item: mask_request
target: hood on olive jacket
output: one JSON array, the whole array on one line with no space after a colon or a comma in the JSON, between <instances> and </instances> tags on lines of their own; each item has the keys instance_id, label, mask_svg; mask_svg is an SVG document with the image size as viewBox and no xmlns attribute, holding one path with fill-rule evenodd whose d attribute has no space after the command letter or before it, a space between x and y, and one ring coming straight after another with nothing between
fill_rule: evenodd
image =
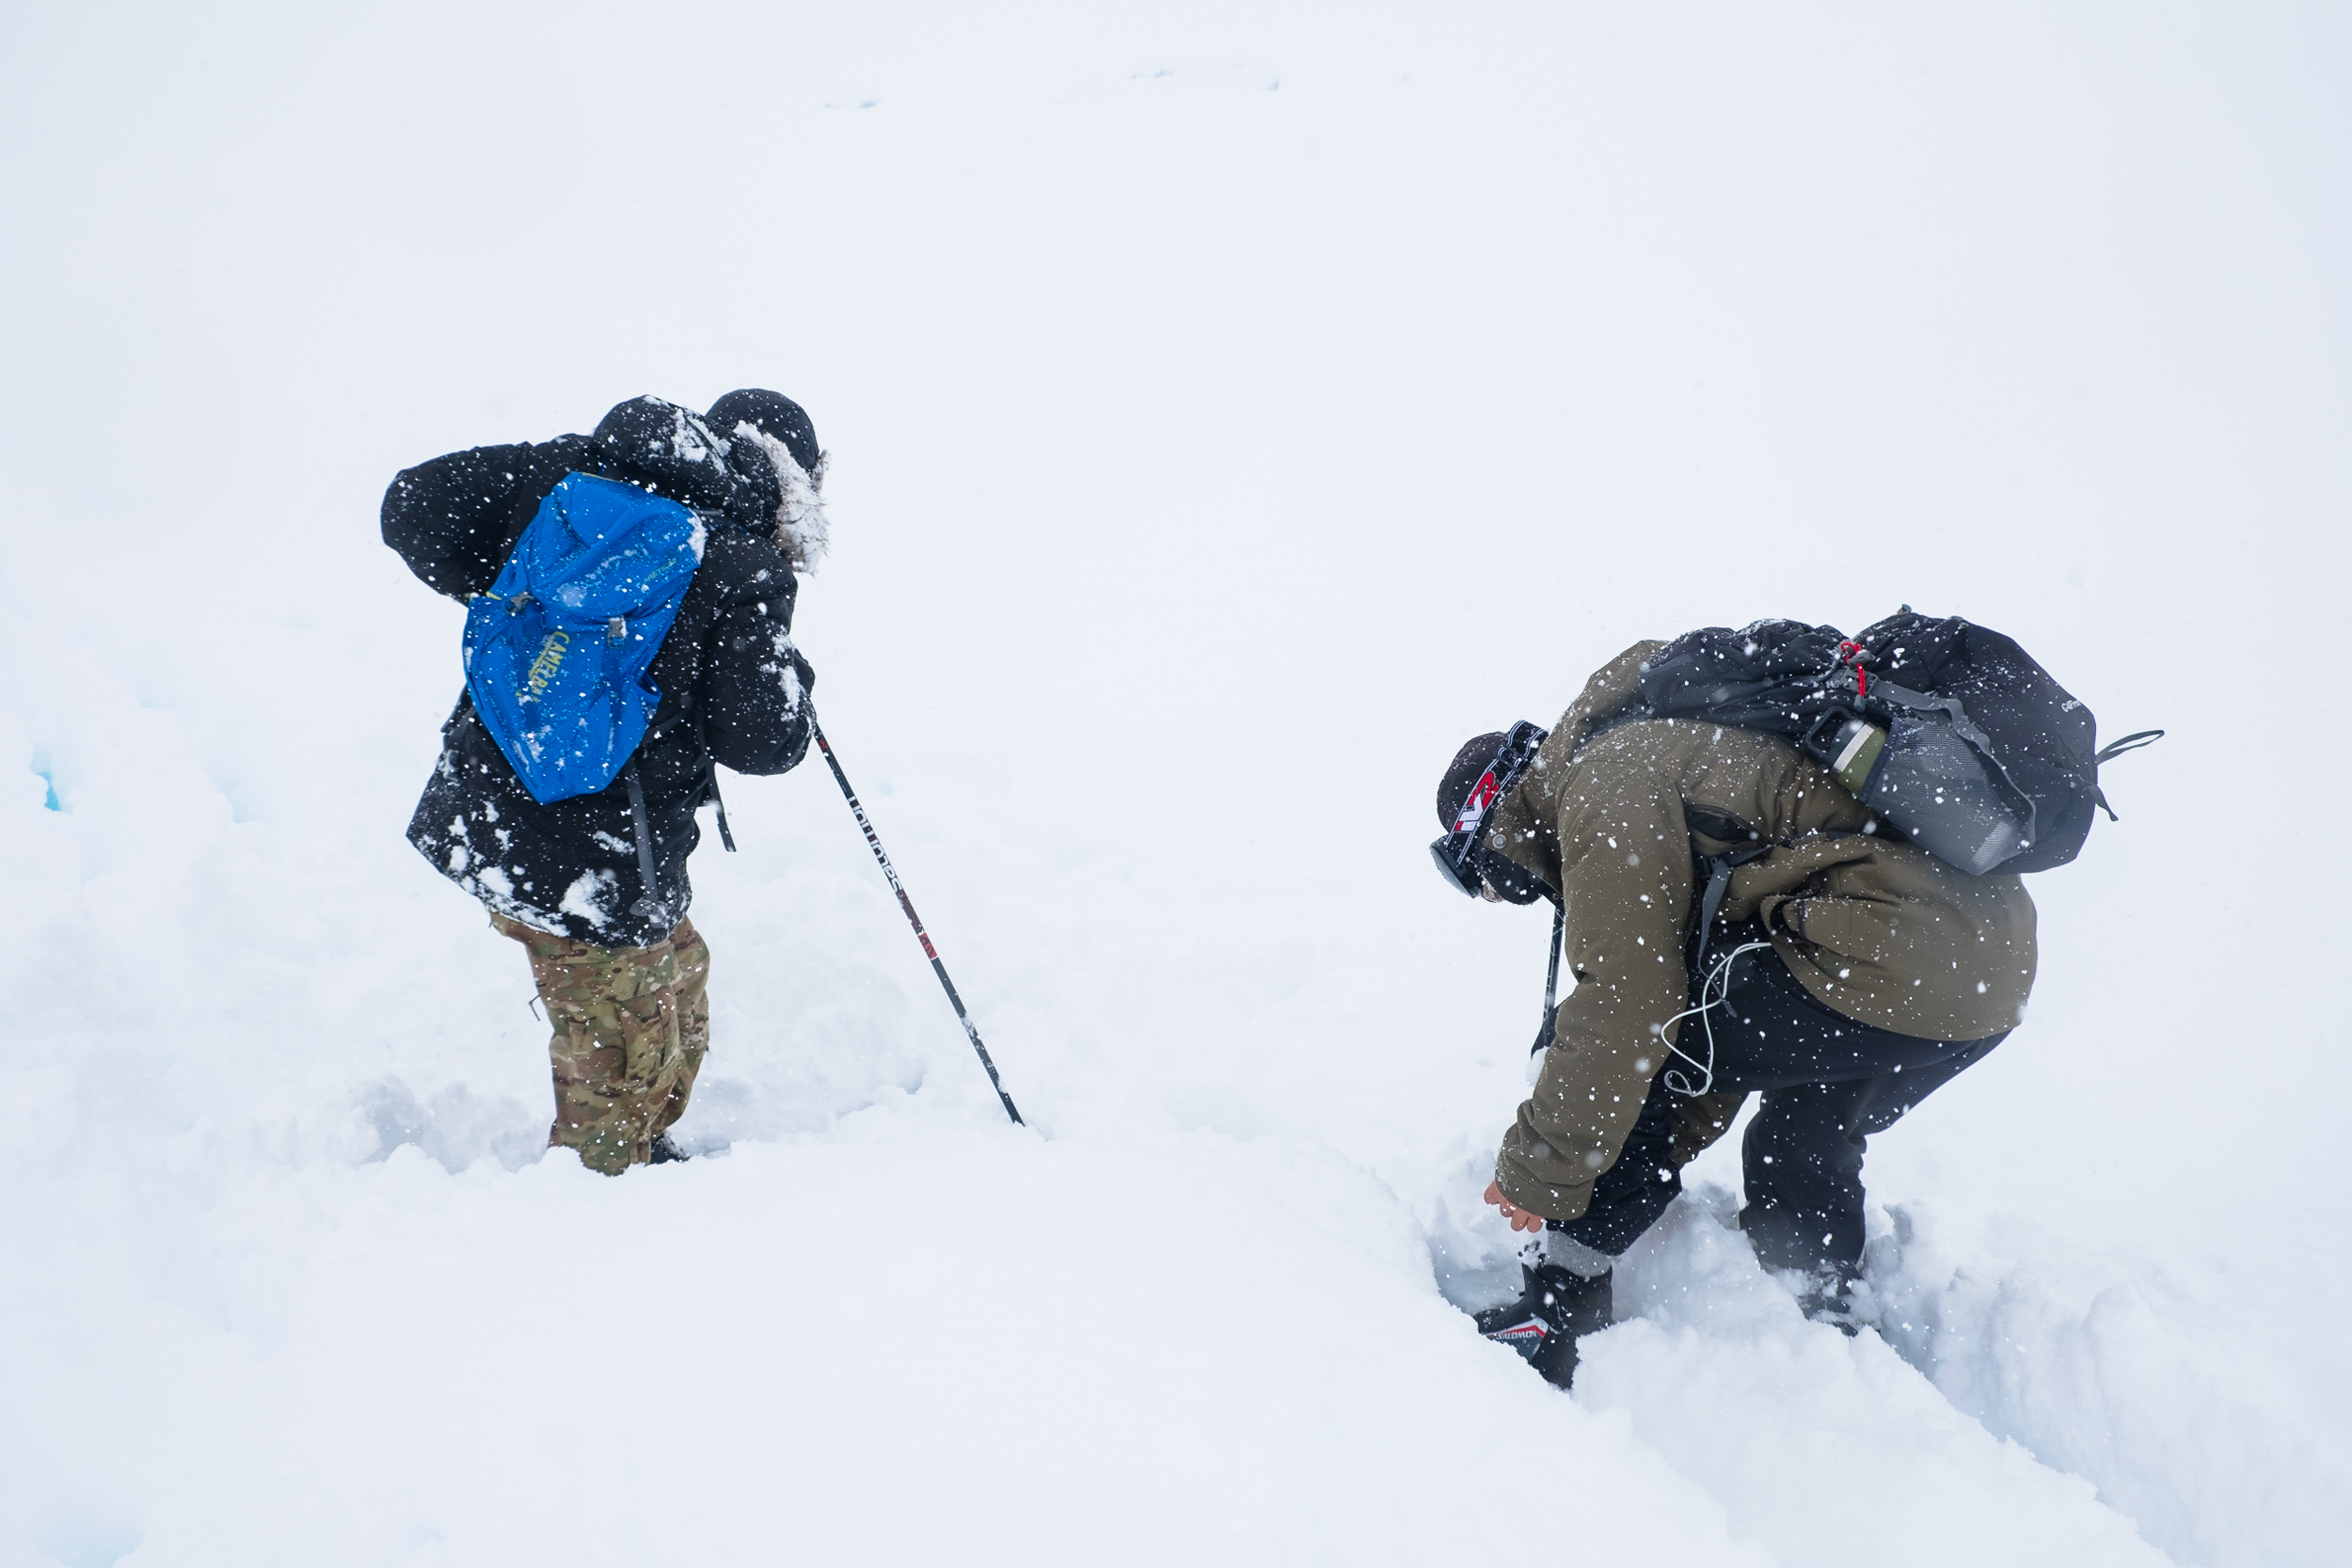
<instances>
[{"instance_id":1,"label":"hood on olive jacket","mask_svg":"<svg viewBox=\"0 0 2352 1568\"><path fill-rule=\"evenodd\" d=\"M1559 1006L1539 1082L1502 1143L1496 1180L1514 1205L1559 1220L1582 1214L1597 1178L1615 1162L1655 1076L1672 1065L1701 1093L1690 1097L1677 1157L1685 1160L1727 1127L1740 1097L1708 1094L1701 1062L1681 1053L1681 1016L1692 1004L1686 957L1697 899L1694 857L1770 847L1731 873L1719 918L1734 927L1758 920L1780 958L1820 1002L1842 1015L1898 1033L1944 1041L1981 1038L2016 1026L2030 990L2036 963L2034 906L2016 875L1966 876L1896 836L1819 764L1779 737L1697 721L1627 718L1638 704L1638 667L1661 642L1639 642L1595 674L1487 823L1487 843L1556 890L1566 912L1566 964L1576 987Z\"/></svg>"}]
</instances>

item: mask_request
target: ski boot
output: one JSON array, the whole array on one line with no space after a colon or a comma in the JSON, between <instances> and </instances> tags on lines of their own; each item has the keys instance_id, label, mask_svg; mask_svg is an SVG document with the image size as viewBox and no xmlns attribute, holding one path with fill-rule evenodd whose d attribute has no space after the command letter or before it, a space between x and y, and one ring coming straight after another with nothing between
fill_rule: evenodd
<instances>
[{"instance_id":1,"label":"ski boot","mask_svg":"<svg viewBox=\"0 0 2352 1568\"><path fill-rule=\"evenodd\" d=\"M1611 1275L1587 1279L1554 1264L1522 1265L1524 1291L1518 1300L1479 1312L1474 1320L1481 1335L1516 1349L1545 1380L1563 1389L1569 1387L1577 1363L1577 1338L1607 1327L1613 1320Z\"/></svg>"},{"instance_id":2,"label":"ski boot","mask_svg":"<svg viewBox=\"0 0 2352 1568\"><path fill-rule=\"evenodd\" d=\"M651 1141L648 1164L656 1165L668 1163L684 1163L692 1157L679 1148L666 1130L654 1135Z\"/></svg>"},{"instance_id":3,"label":"ski boot","mask_svg":"<svg viewBox=\"0 0 2352 1568\"><path fill-rule=\"evenodd\" d=\"M1829 1324L1850 1338L1857 1336L1865 1321L1851 1293L1861 1277L1858 1269L1838 1265L1829 1265L1803 1276L1796 1292L1799 1307L1809 1321Z\"/></svg>"}]
</instances>

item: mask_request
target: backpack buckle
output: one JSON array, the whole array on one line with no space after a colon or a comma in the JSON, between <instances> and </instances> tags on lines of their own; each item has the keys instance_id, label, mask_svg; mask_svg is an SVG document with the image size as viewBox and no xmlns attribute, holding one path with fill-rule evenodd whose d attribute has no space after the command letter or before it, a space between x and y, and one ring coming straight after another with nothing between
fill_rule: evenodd
<instances>
[{"instance_id":1,"label":"backpack buckle","mask_svg":"<svg viewBox=\"0 0 2352 1568\"><path fill-rule=\"evenodd\" d=\"M618 645L627 641L628 634L626 617L615 616L609 619L607 629L607 641L609 645Z\"/></svg>"}]
</instances>

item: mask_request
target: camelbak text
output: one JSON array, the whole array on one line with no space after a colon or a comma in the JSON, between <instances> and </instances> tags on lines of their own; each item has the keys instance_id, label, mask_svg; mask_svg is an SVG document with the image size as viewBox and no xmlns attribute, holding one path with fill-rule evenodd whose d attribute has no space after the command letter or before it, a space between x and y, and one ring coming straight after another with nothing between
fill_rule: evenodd
<instances>
[{"instance_id":1,"label":"camelbak text","mask_svg":"<svg viewBox=\"0 0 2352 1568\"><path fill-rule=\"evenodd\" d=\"M548 683L560 668L570 640L567 633L559 629L549 634L529 672L526 691L522 694L526 701L544 696Z\"/></svg>"}]
</instances>

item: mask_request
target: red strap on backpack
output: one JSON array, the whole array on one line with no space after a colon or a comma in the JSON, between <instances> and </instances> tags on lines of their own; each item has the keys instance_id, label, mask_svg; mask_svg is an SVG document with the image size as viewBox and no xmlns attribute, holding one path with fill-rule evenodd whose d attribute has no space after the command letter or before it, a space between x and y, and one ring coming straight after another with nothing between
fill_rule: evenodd
<instances>
[{"instance_id":1,"label":"red strap on backpack","mask_svg":"<svg viewBox=\"0 0 2352 1568\"><path fill-rule=\"evenodd\" d=\"M1849 662L1855 674L1857 682L1857 698L1867 696L1867 676L1862 661L1862 657L1865 651L1862 644L1849 640L1838 643L1838 656Z\"/></svg>"}]
</instances>

